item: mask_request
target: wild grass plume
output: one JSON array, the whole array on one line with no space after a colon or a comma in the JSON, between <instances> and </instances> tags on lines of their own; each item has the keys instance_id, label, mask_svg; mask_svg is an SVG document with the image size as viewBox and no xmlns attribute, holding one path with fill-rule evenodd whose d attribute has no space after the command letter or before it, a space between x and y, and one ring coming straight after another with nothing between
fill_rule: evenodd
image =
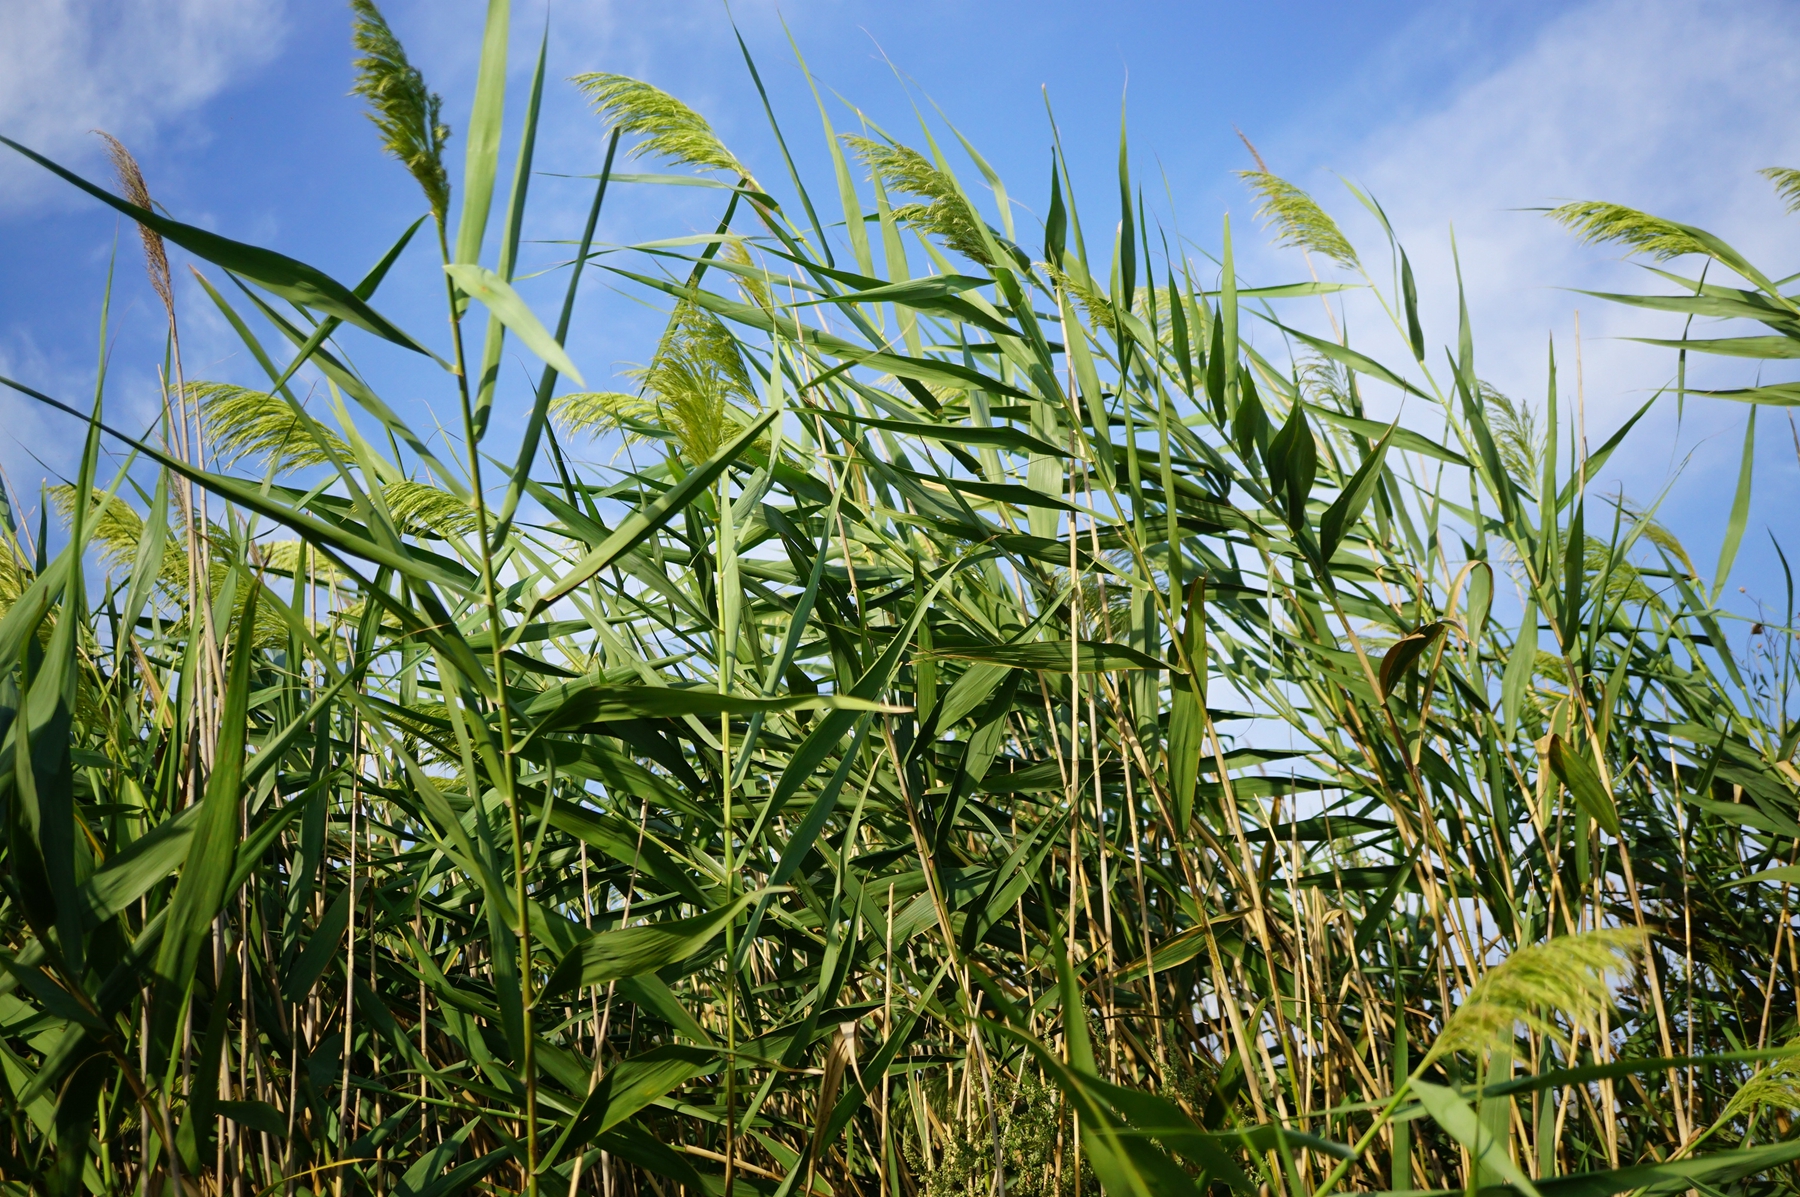
<instances>
[{"instance_id":1,"label":"wild grass plume","mask_svg":"<svg viewBox=\"0 0 1800 1197\"><path fill-rule=\"evenodd\" d=\"M1343 267L1353 269L1360 265L1355 250L1344 236L1333 218L1303 189L1265 169L1238 171L1258 198L1257 214L1267 228L1275 232L1277 243L1317 254Z\"/></svg>"},{"instance_id":2,"label":"wild grass plume","mask_svg":"<svg viewBox=\"0 0 1800 1197\"><path fill-rule=\"evenodd\" d=\"M1630 252L1643 252L1661 261L1691 254L1711 255L1713 251L1686 226L1615 203L1596 201L1566 203L1550 211L1550 216L1588 243L1617 243L1626 246Z\"/></svg>"},{"instance_id":3,"label":"wild grass plume","mask_svg":"<svg viewBox=\"0 0 1800 1197\"><path fill-rule=\"evenodd\" d=\"M434 217L442 224L448 212L450 189L442 154L451 132L441 119L442 98L428 89L420 71L409 62L403 47L372 0L351 0L354 21L353 44L362 57L354 62L358 78L351 92L369 103L368 117L378 129L383 149L401 163L421 186Z\"/></svg>"},{"instance_id":4,"label":"wild grass plume","mask_svg":"<svg viewBox=\"0 0 1800 1197\"><path fill-rule=\"evenodd\" d=\"M189 400L198 406L205 431L215 451L229 461L250 456L279 472L306 466L325 465L333 459L343 460L353 456L349 447L337 434L298 413L280 396L227 383L200 381L188 385Z\"/></svg>"},{"instance_id":5,"label":"wild grass plume","mask_svg":"<svg viewBox=\"0 0 1800 1197\"><path fill-rule=\"evenodd\" d=\"M105 142L120 188L131 203L144 210L153 210L154 202L140 168L133 155L117 138L101 130L94 130ZM171 275L164 241L159 233L141 223L138 227L146 259L147 270L153 288L166 307L173 306Z\"/></svg>"},{"instance_id":6,"label":"wild grass plume","mask_svg":"<svg viewBox=\"0 0 1800 1197\"><path fill-rule=\"evenodd\" d=\"M842 138L890 193L917 196L926 202L902 205L893 209L894 218L914 225L942 239L952 249L982 264L988 264L988 250L981 234L981 222L953 179L931 164L921 153L907 146L869 137L845 134Z\"/></svg>"},{"instance_id":7,"label":"wild grass plume","mask_svg":"<svg viewBox=\"0 0 1800 1197\"><path fill-rule=\"evenodd\" d=\"M1790 214L1800 209L1800 170L1782 167L1768 167L1757 172L1771 181Z\"/></svg>"},{"instance_id":8,"label":"wild grass plume","mask_svg":"<svg viewBox=\"0 0 1800 1197\"><path fill-rule=\"evenodd\" d=\"M601 119L628 135L641 138L631 152L636 155L653 155L704 169L730 172L754 187L755 181L749 170L723 145L706 120L689 106L648 83L615 73L591 72L576 76L572 82L587 96Z\"/></svg>"},{"instance_id":9,"label":"wild grass plume","mask_svg":"<svg viewBox=\"0 0 1800 1197\"><path fill-rule=\"evenodd\" d=\"M1481 977L1445 1024L1430 1052L1435 1055L1459 1050L1479 1052L1488 1049L1502 1035L1510 1036L1516 1027L1555 1038L1564 1035L1556 1020L1560 1017L1572 1028L1599 1035L1600 1016L1612 1006L1612 982L1630 978L1635 963L1634 954L1643 948L1646 936L1634 929L1621 928L1590 931L1556 938L1518 950Z\"/></svg>"}]
</instances>

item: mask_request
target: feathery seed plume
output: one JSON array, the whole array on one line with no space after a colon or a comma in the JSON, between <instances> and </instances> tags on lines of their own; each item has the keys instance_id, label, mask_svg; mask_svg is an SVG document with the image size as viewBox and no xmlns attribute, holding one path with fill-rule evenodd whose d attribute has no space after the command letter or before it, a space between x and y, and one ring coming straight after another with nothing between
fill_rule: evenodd
<instances>
[{"instance_id":1,"label":"feathery seed plume","mask_svg":"<svg viewBox=\"0 0 1800 1197\"><path fill-rule=\"evenodd\" d=\"M1601 1012L1611 1006L1611 978L1632 973L1636 955L1644 946L1644 938L1636 929L1605 929L1559 937L1517 951L1486 973L1448 1020L1429 1053L1433 1058L1457 1050L1482 1052L1519 1024L1548 1037L1561 1038L1553 1016L1560 1014L1574 1025L1594 1031Z\"/></svg>"},{"instance_id":2,"label":"feathery seed plume","mask_svg":"<svg viewBox=\"0 0 1800 1197\"><path fill-rule=\"evenodd\" d=\"M1356 253L1331 216L1303 189L1265 169L1238 171L1259 198L1257 214L1267 228L1277 231L1277 244L1297 248L1320 255L1346 268L1356 268L1359 263Z\"/></svg>"},{"instance_id":3,"label":"feathery seed plume","mask_svg":"<svg viewBox=\"0 0 1800 1197\"><path fill-rule=\"evenodd\" d=\"M846 133L843 138L889 191L921 197L929 202L910 204L893 209L896 219L912 223L941 238L951 248L982 265L992 265L981 232L981 222L951 178L911 147Z\"/></svg>"},{"instance_id":4,"label":"feathery seed plume","mask_svg":"<svg viewBox=\"0 0 1800 1197\"><path fill-rule=\"evenodd\" d=\"M1713 251L1694 235L1686 226L1621 205L1599 201L1581 201L1562 205L1550 211L1549 215L1588 243L1618 242L1628 246L1632 252L1646 252L1661 261L1689 254L1713 255Z\"/></svg>"},{"instance_id":5,"label":"feathery seed plume","mask_svg":"<svg viewBox=\"0 0 1800 1197\"><path fill-rule=\"evenodd\" d=\"M372 108L367 114L380 133L384 150L402 163L418 181L440 226L445 219L449 201L449 184L442 157L450 129L440 121L441 97L429 91L419 70L411 65L399 41L372 0L350 0L355 17L353 43L362 56L353 63L359 75L351 93L363 97Z\"/></svg>"},{"instance_id":6,"label":"feathery seed plume","mask_svg":"<svg viewBox=\"0 0 1800 1197\"><path fill-rule=\"evenodd\" d=\"M1768 167L1757 172L1773 183L1777 194L1782 200L1788 213L1800 212L1800 170L1782 167Z\"/></svg>"},{"instance_id":7,"label":"feathery seed plume","mask_svg":"<svg viewBox=\"0 0 1800 1197\"><path fill-rule=\"evenodd\" d=\"M311 429L281 397L226 383L202 381L187 384L188 396L201 412L203 423L214 447L223 456L232 460L252 455L272 461L279 471L328 463L333 453L345 458L352 456L349 446L333 432L316 424Z\"/></svg>"},{"instance_id":8,"label":"feathery seed plume","mask_svg":"<svg viewBox=\"0 0 1800 1197\"><path fill-rule=\"evenodd\" d=\"M104 139L122 191L130 202L146 210L153 209L153 201L140 168L127 148L117 139L103 130L93 130ZM171 274L164 241L159 233L140 223L138 227L145 251L147 271L158 296L173 317L173 304Z\"/></svg>"},{"instance_id":9,"label":"feathery seed plume","mask_svg":"<svg viewBox=\"0 0 1800 1197\"><path fill-rule=\"evenodd\" d=\"M754 385L730 332L717 317L685 301L678 305L650 366L633 372L644 387L639 395L611 392L574 393L562 396L553 402L552 414L564 428L573 431L617 427L634 437L633 424L663 428L690 461L704 461L739 430L743 411L759 407Z\"/></svg>"},{"instance_id":10,"label":"feathery seed plume","mask_svg":"<svg viewBox=\"0 0 1800 1197\"><path fill-rule=\"evenodd\" d=\"M646 82L614 73L594 72L574 76L573 82L589 97L597 113L625 133L644 137L632 151L634 156L654 154L704 169L729 171L739 176L748 186L760 189L750 171L724 146L705 119L681 101Z\"/></svg>"}]
</instances>

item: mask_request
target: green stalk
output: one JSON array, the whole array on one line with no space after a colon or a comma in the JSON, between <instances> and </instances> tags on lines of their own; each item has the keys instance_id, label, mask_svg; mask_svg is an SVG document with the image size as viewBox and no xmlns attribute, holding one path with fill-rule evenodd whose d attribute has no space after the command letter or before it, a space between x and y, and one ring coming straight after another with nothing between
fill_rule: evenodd
<instances>
[{"instance_id":1,"label":"green stalk","mask_svg":"<svg viewBox=\"0 0 1800 1197\"><path fill-rule=\"evenodd\" d=\"M735 562L735 539L729 489L729 470L720 476L718 492L719 518L716 591L720 626L718 693L729 694L735 644L737 595L727 599L727 583L735 585L735 568L728 569L728 556ZM735 963L735 917L725 926L724 982L727 1049L725 1084L726 1088L724 1197L732 1197L736 1176L736 1124L735 1113L736 1079ZM721 769L725 898L728 908L736 896L733 818L733 776L729 714L720 714Z\"/></svg>"},{"instance_id":2,"label":"green stalk","mask_svg":"<svg viewBox=\"0 0 1800 1197\"><path fill-rule=\"evenodd\" d=\"M1359 1160L1390 1120L1399 1104L1409 1092L1412 1084L1421 1078L1436 1058L1429 1051L1417 1069L1408 1075L1383 1106L1373 1123L1351 1148L1350 1154L1339 1161L1333 1170L1313 1193L1313 1197L1327 1197L1342 1179L1352 1165Z\"/></svg>"},{"instance_id":3,"label":"green stalk","mask_svg":"<svg viewBox=\"0 0 1800 1197\"><path fill-rule=\"evenodd\" d=\"M475 414L467 376L461 321L454 283L446 272L445 283L450 303L456 378L468 458L479 551L481 585L488 616L489 646L494 677L495 701L501 739L500 788L509 813L513 860L513 911L516 921L522 1026L521 1065L525 1087L526 1165L527 1194L537 1197L539 1151L537 1117L538 1086L536 1073L532 947L527 900L524 815L513 782L514 743L506 680L503 633L476 434ZM440 248L446 262L450 260L443 221L438 222Z\"/></svg>"}]
</instances>

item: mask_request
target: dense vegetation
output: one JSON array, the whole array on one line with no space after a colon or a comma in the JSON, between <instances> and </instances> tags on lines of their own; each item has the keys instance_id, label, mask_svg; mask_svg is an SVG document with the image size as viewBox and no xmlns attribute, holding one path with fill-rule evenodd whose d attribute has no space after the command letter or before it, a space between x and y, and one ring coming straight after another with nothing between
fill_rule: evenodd
<instances>
[{"instance_id":1,"label":"dense vegetation","mask_svg":"<svg viewBox=\"0 0 1800 1197\"><path fill-rule=\"evenodd\" d=\"M356 286L165 216L122 145L117 195L8 143L136 222L169 324L163 425L143 443L111 429L101 380L89 406L4 380L88 428L79 478L56 492L67 539L11 523L1 564L0 1190L19 1193L561 1193L1080 1197L1503 1188L1533 1197L1793 1189L1799 817L1792 616L1749 628L1718 601L1747 523L1753 420L1723 555L1710 581L1651 513L1587 486L1636 422L1586 443L1547 359L1542 398L1510 399L1483 381L1466 312L1449 346L1427 341L1406 254L1393 235L1367 260L1309 195L1263 169L1247 174L1272 232L1336 281L1253 287L1235 273L1229 224L1211 262L1163 231L1126 168L1091 244L1060 158L1029 230L974 147L823 125L834 176L809 191L787 161L751 171L685 105L645 83L601 73L575 79L612 135L598 178L584 229L537 228L525 215L544 66L540 53L508 192L500 160L508 11L493 0L459 186L446 173L440 107L369 0L354 0L359 95L430 210ZM1715 236L1610 204L1559 209L1575 233L1694 263L1641 308L1761 322L1759 337L1672 342L1675 352L1794 357L1800 303ZM597 222L625 153L686 167L718 196L718 230L600 256ZM629 392L588 391L560 346L600 272L669 312ZM199 260L183 301L217 306L268 381L254 388L185 376L169 243ZM390 270L435 270L444 263L448 333L402 332L372 307ZM400 358L458 436L421 436L359 374L352 356ZM1354 286L1392 317L1381 349L1292 327ZM510 287L528 225L569 278L559 315L541 322ZM508 338L545 363L533 392L499 381ZM1367 392L1412 395L1406 425L1370 419ZM1795 387L1773 383L1724 398L1791 405ZM1717 403L1681 382L1655 402ZM103 478L103 440L133 457Z\"/></svg>"}]
</instances>

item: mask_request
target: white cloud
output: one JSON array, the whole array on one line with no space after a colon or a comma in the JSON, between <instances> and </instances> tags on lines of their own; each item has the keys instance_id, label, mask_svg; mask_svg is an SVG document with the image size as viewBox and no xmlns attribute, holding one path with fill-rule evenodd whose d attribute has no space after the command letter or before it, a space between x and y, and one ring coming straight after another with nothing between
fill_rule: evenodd
<instances>
[{"instance_id":1,"label":"white cloud","mask_svg":"<svg viewBox=\"0 0 1800 1197\"><path fill-rule=\"evenodd\" d=\"M1456 343L1456 281L1449 234L1453 223L1474 330L1478 372L1510 394L1541 403L1545 392L1547 339L1555 337L1562 408L1568 414L1576 395L1575 312L1580 312L1587 435L1592 446L1675 374L1675 354L1622 339L1631 336L1679 337L1682 317L1612 304L1567 289L1670 293L1674 288L1623 259L1617 246L1584 246L1536 209L1573 199L1608 199L1709 229L1731 242L1776 278L1796 270L1791 250L1800 217L1788 216L1757 168L1800 164L1800 133L1783 100L1800 89L1800 24L1789 6L1764 0L1698 5L1677 0L1597 0L1559 14L1504 53L1477 46L1487 61L1448 88L1435 108L1411 111L1325 147L1313 132L1290 137L1286 155L1320 164L1302 179L1339 215L1366 252L1383 243L1377 226L1325 171L1333 168L1378 196L1412 258L1434 373L1444 380L1444 346ZM1638 501L1651 501L1673 482L1664 515L1701 555L1715 550L1735 482L1746 408L1720 400L1691 400L1678 426L1675 401L1667 397L1605 471L1603 489L1620 484ZM1792 444L1765 414L1747 556L1800 496ZM1369 69L1401 71L1407 61L1439 70L1469 31L1453 18L1429 14L1395 41L1390 59ZM1387 362L1411 361L1403 342L1374 304L1350 303L1353 337ZM1690 364L1689 385L1743 385L1754 381L1756 364L1698 357ZM1695 336L1731 335L1712 323L1696 321ZM1690 277L1701 264L1690 257L1668 267ZM1372 270L1385 282L1385 254L1369 253ZM1293 315L1322 323L1317 307Z\"/></svg>"},{"instance_id":2,"label":"white cloud","mask_svg":"<svg viewBox=\"0 0 1800 1197\"><path fill-rule=\"evenodd\" d=\"M0 132L54 158L91 159L99 153L87 131L104 127L130 144L154 135L162 122L190 111L216 94L234 78L266 61L279 46L281 0L19 0L0 5ZM0 206L17 207L53 192L45 174L10 155L0 166Z\"/></svg>"},{"instance_id":3,"label":"white cloud","mask_svg":"<svg viewBox=\"0 0 1800 1197\"><path fill-rule=\"evenodd\" d=\"M1603 338L1624 335L1680 335L1669 318L1572 295L1562 286L1631 291L1661 289L1660 281L1620 262L1617 248L1584 246L1534 209L1570 199L1609 199L1711 229L1782 274L1781 252L1795 227L1756 168L1800 162L1800 134L1779 100L1800 86L1800 30L1787 7L1769 3L1720 5L1604 0L1570 11L1541 29L1514 58L1457 90L1443 107L1377 130L1333 163L1377 194L1400 231L1420 278L1430 338L1439 345L1455 338L1454 274L1447 231L1454 221L1483 372L1520 393L1542 393L1545 335L1555 330L1573 384L1572 312L1582 310L1589 412L1616 418L1635 406L1632 397L1672 373L1671 357Z\"/></svg>"}]
</instances>

